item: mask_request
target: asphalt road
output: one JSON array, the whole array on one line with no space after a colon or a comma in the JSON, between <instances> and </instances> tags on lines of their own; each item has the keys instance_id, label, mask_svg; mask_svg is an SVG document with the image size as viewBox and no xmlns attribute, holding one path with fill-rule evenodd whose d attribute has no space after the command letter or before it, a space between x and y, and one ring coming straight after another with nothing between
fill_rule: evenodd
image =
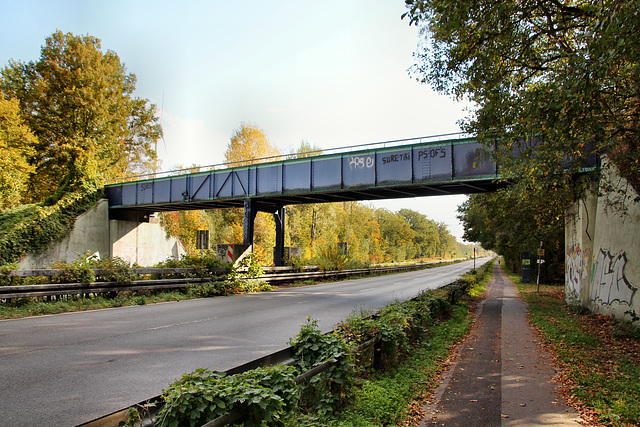
<instances>
[{"instance_id":1,"label":"asphalt road","mask_svg":"<svg viewBox=\"0 0 640 427\"><path fill-rule=\"evenodd\" d=\"M420 271L304 287L281 289L271 292L166 303L0 321L0 426L74 426L160 394L162 389L185 373L201 368L225 370L287 347L288 340L296 334L307 316L319 320L320 329L327 331L354 311L363 308L377 309L393 301L410 299L422 290L440 287L451 282L473 267L472 261ZM475 260L478 267L489 259Z\"/></svg>"}]
</instances>

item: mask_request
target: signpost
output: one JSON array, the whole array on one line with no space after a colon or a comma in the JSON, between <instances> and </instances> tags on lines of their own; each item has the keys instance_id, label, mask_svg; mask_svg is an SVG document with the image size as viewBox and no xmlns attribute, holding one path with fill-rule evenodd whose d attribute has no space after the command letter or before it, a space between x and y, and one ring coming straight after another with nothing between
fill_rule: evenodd
<instances>
[{"instance_id":1,"label":"signpost","mask_svg":"<svg viewBox=\"0 0 640 427\"><path fill-rule=\"evenodd\" d=\"M473 253L474 267L474 271L476 268L476 249L474 245L473 249Z\"/></svg>"},{"instance_id":2,"label":"signpost","mask_svg":"<svg viewBox=\"0 0 640 427\"><path fill-rule=\"evenodd\" d=\"M542 265L543 262L544 264L544 259L541 258L545 256L545 251L543 247L543 243L544 242L540 241L540 246L538 250L537 269L537 291L539 294L540 280L540 272Z\"/></svg>"}]
</instances>

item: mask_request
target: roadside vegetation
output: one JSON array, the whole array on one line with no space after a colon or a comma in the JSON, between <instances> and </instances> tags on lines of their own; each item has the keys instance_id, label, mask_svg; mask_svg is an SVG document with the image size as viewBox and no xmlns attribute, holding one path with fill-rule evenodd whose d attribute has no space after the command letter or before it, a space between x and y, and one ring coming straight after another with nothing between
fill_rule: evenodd
<instances>
[{"instance_id":1,"label":"roadside vegetation","mask_svg":"<svg viewBox=\"0 0 640 427\"><path fill-rule=\"evenodd\" d=\"M155 419L156 424L164 426L201 425L235 410L244 414L244 425L317 426L355 427L359 426L408 425L422 418L421 405L437 387L440 373L452 347L466 335L472 320L469 292L480 294L489 277L493 261L464 276L452 287L426 291L411 301L392 303L375 314L364 311L355 312L328 334L320 333L315 320L309 318L290 342L294 350L294 364L290 367L279 366L257 369L233 376L203 368L187 374L163 391L160 410ZM329 368L297 386L293 382L296 376L331 361ZM148 408L130 408L128 425L133 425L148 412ZM355 347L378 338L379 345L356 352Z\"/></svg>"},{"instance_id":2,"label":"roadside vegetation","mask_svg":"<svg viewBox=\"0 0 640 427\"><path fill-rule=\"evenodd\" d=\"M209 256L185 256L179 260L168 260L155 266L162 268L195 268L200 270L196 273L176 273L136 275L125 261L119 258L107 259L96 259L89 256L81 257L71 263L57 263L52 266L63 271L64 275L50 278L40 277L18 277L9 279L8 274L18 266L8 264L0 268L0 286L23 285L35 285L49 282L56 283L92 283L102 281L109 281L125 283L133 280L154 279L211 278L207 282L189 284L179 290L153 290L121 291L96 294L92 293L69 295L0 300L0 319L17 318L110 308L158 303L273 290L274 286L257 278L262 274L262 270L251 253L235 268L230 264L220 262L210 253ZM327 281L329 279L307 279L302 281L286 284L293 287L313 285ZM351 279L355 276L338 276L330 281ZM419 267L424 269L447 265L440 263ZM396 272L375 272L370 275L393 274ZM101 270L101 274L96 277L95 270Z\"/></svg>"},{"instance_id":3,"label":"roadside vegetation","mask_svg":"<svg viewBox=\"0 0 640 427\"><path fill-rule=\"evenodd\" d=\"M633 323L620 322L612 318L590 313L585 307L566 305L563 285L542 285L539 293L535 284L521 284L518 275L510 274L511 279L516 283L521 296L529 305L529 317L531 322L541 333L545 343L562 369L561 377L562 393L566 400L580 411L585 420L593 425L626 427L640 425L640 322L637 318Z\"/></svg>"}]
</instances>

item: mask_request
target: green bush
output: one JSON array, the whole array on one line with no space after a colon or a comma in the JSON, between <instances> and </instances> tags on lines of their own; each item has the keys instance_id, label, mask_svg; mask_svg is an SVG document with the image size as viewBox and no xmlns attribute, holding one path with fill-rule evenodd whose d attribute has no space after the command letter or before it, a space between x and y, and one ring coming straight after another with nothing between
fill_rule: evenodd
<instances>
[{"instance_id":1,"label":"green bush","mask_svg":"<svg viewBox=\"0 0 640 427\"><path fill-rule=\"evenodd\" d=\"M267 291L272 290L274 287L267 282L263 280L253 279L248 279L240 282L239 288L240 292L247 293Z\"/></svg>"},{"instance_id":2,"label":"green bush","mask_svg":"<svg viewBox=\"0 0 640 427\"><path fill-rule=\"evenodd\" d=\"M296 371L294 367L277 366L273 367L260 368L232 376L227 376L223 373L200 368L192 373L186 374L163 391L162 396L164 404L156 419L160 426L200 426L235 409L241 410L245 417L244 426L260 426L267 422L278 423L285 410L296 403L298 396L295 384Z\"/></svg>"},{"instance_id":3,"label":"green bush","mask_svg":"<svg viewBox=\"0 0 640 427\"><path fill-rule=\"evenodd\" d=\"M93 259L89 259L88 264L91 268L105 270L105 272L101 274L101 278L105 281L119 282L123 283L131 281L136 279L136 276L133 272L128 262L119 257L112 257L114 258Z\"/></svg>"},{"instance_id":4,"label":"green bush","mask_svg":"<svg viewBox=\"0 0 640 427\"><path fill-rule=\"evenodd\" d=\"M412 345L427 338L428 330L435 320L447 314L451 309L448 293L442 290L431 290L422 293L412 301L392 303L382 309L375 315L365 312L351 316L339 324L337 331L345 339L360 344L374 337L380 338L380 348L383 365L388 368L397 363L409 350Z\"/></svg>"},{"instance_id":5,"label":"green bush","mask_svg":"<svg viewBox=\"0 0 640 427\"><path fill-rule=\"evenodd\" d=\"M336 334L322 334L318 328L317 321L307 318L307 322L303 324L298 335L289 342L294 349L294 355L295 365L301 372L305 372L326 362L334 362L330 367L301 386L302 406L314 410L323 417L332 413L342 405L353 379L353 365L349 345Z\"/></svg>"},{"instance_id":6,"label":"green bush","mask_svg":"<svg viewBox=\"0 0 640 427\"><path fill-rule=\"evenodd\" d=\"M215 296L224 296L231 295L238 293L238 289L229 282L227 281L214 281L201 284L191 284L187 285L187 295L194 298L203 298Z\"/></svg>"},{"instance_id":7,"label":"green bush","mask_svg":"<svg viewBox=\"0 0 640 427\"><path fill-rule=\"evenodd\" d=\"M9 276L12 271L19 269L18 265L14 263L8 263L10 264L5 264L0 266L0 286L6 286L11 284L11 280Z\"/></svg>"},{"instance_id":8,"label":"green bush","mask_svg":"<svg viewBox=\"0 0 640 427\"><path fill-rule=\"evenodd\" d=\"M217 254L213 251L203 251L202 255L184 255L179 259L168 259L155 265L155 267L162 268L195 268L202 269L204 274L214 274L216 269L229 268L231 264L223 262L217 258Z\"/></svg>"},{"instance_id":9,"label":"green bush","mask_svg":"<svg viewBox=\"0 0 640 427\"><path fill-rule=\"evenodd\" d=\"M94 282L96 278L91 266L90 260L92 255L88 253L80 256L70 263L58 262L52 264L52 267L63 271L63 275L51 279L63 283L74 283L76 282L85 284L89 284Z\"/></svg>"}]
</instances>

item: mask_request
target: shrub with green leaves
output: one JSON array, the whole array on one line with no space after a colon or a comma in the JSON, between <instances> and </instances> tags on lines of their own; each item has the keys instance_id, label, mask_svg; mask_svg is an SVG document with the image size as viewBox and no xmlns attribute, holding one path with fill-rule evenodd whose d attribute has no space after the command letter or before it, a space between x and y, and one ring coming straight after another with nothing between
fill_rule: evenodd
<instances>
[{"instance_id":1,"label":"shrub with green leaves","mask_svg":"<svg viewBox=\"0 0 640 427\"><path fill-rule=\"evenodd\" d=\"M128 282L135 279L135 275L127 261L119 257L113 257L111 258L101 258L103 259L91 258L88 260L88 264L91 268L96 269L104 270L100 278L105 281L122 282L120 283Z\"/></svg>"},{"instance_id":2,"label":"shrub with green leaves","mask_svg":"<svg viewBox=\"0 0 640 427\"><path fill-rule=\"evenodd\" d=\"M18 269L19 267L17 264L13 263L9 263L0 266L0 286L4 286L12 284L9 276L11 272Z\"/></svg>"},{"instance_id":3,"label":"shrub with green leaves","mask_svg":"<svg viewBox=\"0 0 640 427\"><path fill-rule=\"evenodd\" d=\"M153 275L156 278L172 278L195 277L210 277L220 274L219 270L231 269L231 264L223 262L218 259L215 251L205 251L200 255L184 255L179 259L170 258L155 265L158 268L192 268L199 269L198 274L173 273L169 274Z\"/></svg>"},{"instance_id":4,"label":"shrub with green leaves","mask_svg":"<svg viewBox=\"0 0 640 427\"><path fill-rule=\"evenodd\" d=\"M263 280L255 279L247 279L240 282L239 287L239 291L246 293L259 292L272 290L274 287L267 282Z\"/></svg>"},{"instance_id":5,"label":"shrub with green leaves","mask_svg":"<svg viewBox=\"0 0 640 427\"><path fill-rule=\"evenodd\" d=\"M301 386L302 404L305 408L314 409L321 416L329 415L341 406L353 380L353 365L349 345L336 334L322 334L318 328L317 321L307 318L306 323L302 325L299 334L288 343L294 348L294 355L295 365L301 372L305 372L326 362L334 362L330 367Z\"/></svg>"},{"instance_id":6,"label":"shrub with green leaves","mask_svg":"<svg viewBox=\"0 0 640 427\"><path fill-rule=\"evenodd\" d=\"M161 393L165 404L158 414L157 419L160 426L174 427L183 425L194 426L201 425L228 412L228 405L227 390L231 385L231 381L222 373L203 369L199 369L191 373L183 375L181 379L173 383Z\"/></svg>"},{"instance_id":7,"label":"shrub with green leaves","mask_svg":"<svg viewBox=\"0 0 640 427\"><path fill-rule=\"evenodd\" d=\"M227 376L223 373L204 369L199 369L190 374L186 374L163 391L162 397L165 402L157 417L158 425L167 427L186 426L200 426L235 409L241 410L245 416L244 425L248 427L266 425L267 422L277 424L285 410L296 404L298 396L295 384L296 368L287 366L275 366L256 369L232 376Z\"/></svg>"},{"instance_id":8,"label":"shrub with green leaves","mask_svg":"<svg viewBox=\"0 0 640 427\"><path fill-rule=\"evenodd\" d=\"M205 298L215 296L223 296L232 295L238 292L238 289L233 285L227 281L213 281L200 284L187 284L187 293L189 297L198 298Z\"/></svg>"},{"instance_id":9,"label":"shrub with green leaves","mask_svg":"<svg viewBox=\"0 0 640 427\"><path fill-rule=\"evenodd\" d=\"M59 269L63 271L63 275L56 278L56 280L62 283L74 283L76 282L84 284L89 284L94 282L96 278L91 265L90 260L92 256L89 252L80 256L70 263L58 262L51 265L55 269Z\"/></svg>"}]
</instances>

